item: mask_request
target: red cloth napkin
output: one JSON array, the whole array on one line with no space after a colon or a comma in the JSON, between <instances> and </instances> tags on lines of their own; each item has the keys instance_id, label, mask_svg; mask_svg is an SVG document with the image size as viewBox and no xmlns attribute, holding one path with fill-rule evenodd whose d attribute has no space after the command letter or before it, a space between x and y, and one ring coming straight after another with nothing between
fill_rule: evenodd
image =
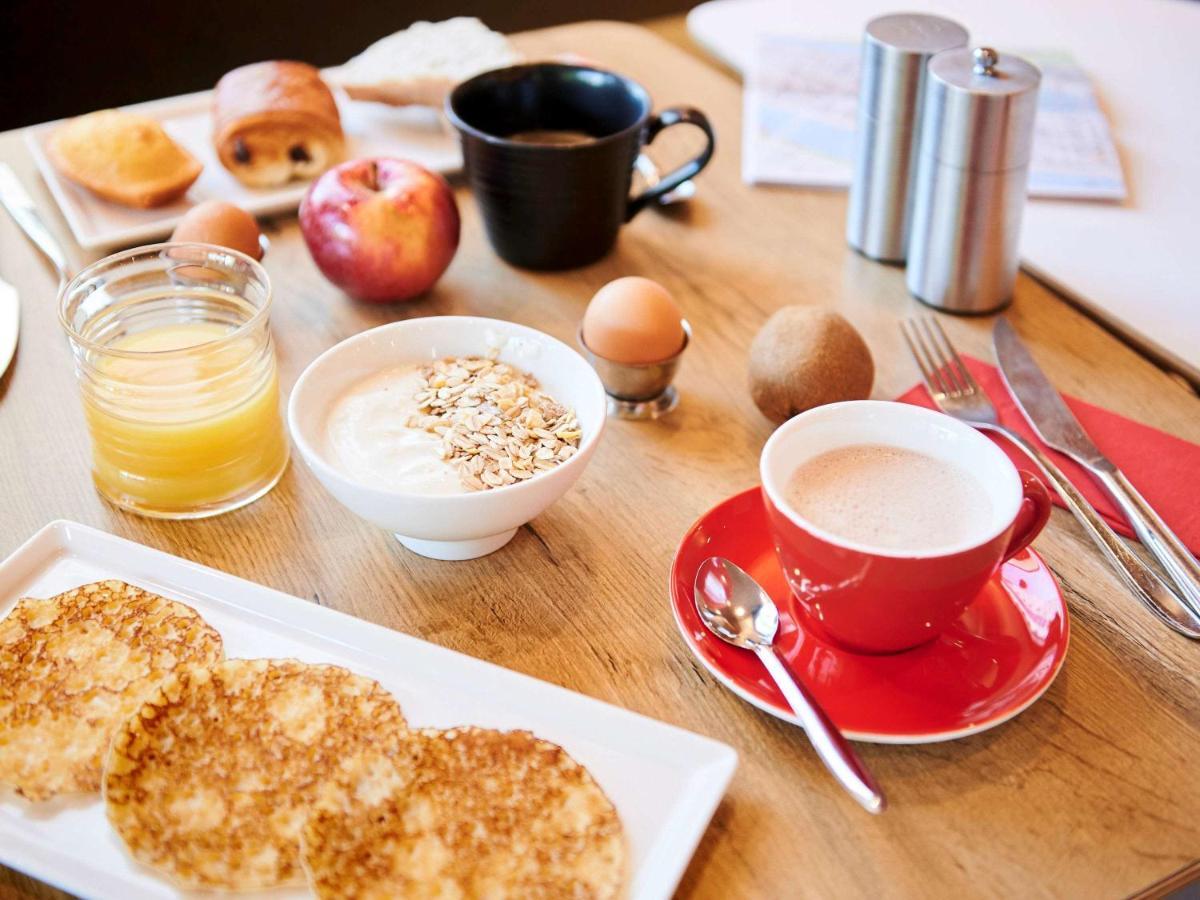
<instances>
[{"instance_id":1,"label":"red cloth napkin","mask_svg":"<svg viewBox=\"0 0 1200 900\"><path fill-rule=\"evenodd\" d=\"M1116 464L1194 554L1200 555L1200 446L1064 394L1064 399L1099 449ZM969 356L963 356L967 366L996 406L1001 423L1039 445L1060 467L1069 479L1118 533L1133 538L1133 532L1115 504L1086 470L1064 455L1042 444L1012 398L996 368ZM1038 474L1036 465L1005 439L992 436L1018 467ZM918 384L897 399L901 402L932 408L936 408L925 387ZM1055 504L1065 506L1055 494Z\"/></svg>"}]
</instances>

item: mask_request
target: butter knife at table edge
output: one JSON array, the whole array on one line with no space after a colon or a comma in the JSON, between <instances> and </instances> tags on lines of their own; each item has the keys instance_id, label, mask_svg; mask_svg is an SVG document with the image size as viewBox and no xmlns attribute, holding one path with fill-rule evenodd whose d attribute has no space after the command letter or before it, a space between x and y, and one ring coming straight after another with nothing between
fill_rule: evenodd
<instances>
[{"instance_id":1,"label":"butter knife at table edge","mask_svg":"<svg viewBox=\"0 0 1200 900\"><path fill-rule=\"evenodd\" d=\"M1049 457L1036 443L1003 426L998 426L992 429L1002 434L1029 457L1037 466L1043 477L1062 499L1088 535L1123 579L1140 603L1159 620L1177 633L1194 640L1200 640L1200 620L1160 578L1132 551Z\"/></svg>"},{"instance_id":2,"label":"butter knife at table edge","mask_svg":"<svg viewBox=\"0 0 1200 900\"><path fill-rule=\"evenodd\" d=\"M20 318L19 311L19 298L16 288L0 278L0 379L3 377L13 357L17 344Z\"/></svg>"},{"instance_id":3,"label":"butter knife at table edge","mask_svg":"<svg viewBox=\"0 0 1200 900\"><path fill-rule=\"evenodd\" d=\"M1005 318L1001 317L994 328L993 343L1002 376L1022 412L1045 444L1067 455L1091 472L1118 505L1141 541L1164 568L1179 590L1179 599L1196 617L1200 617L1200 567L1184 545L1115 465L1100 452Z\"/></svg>"}]
</instances>

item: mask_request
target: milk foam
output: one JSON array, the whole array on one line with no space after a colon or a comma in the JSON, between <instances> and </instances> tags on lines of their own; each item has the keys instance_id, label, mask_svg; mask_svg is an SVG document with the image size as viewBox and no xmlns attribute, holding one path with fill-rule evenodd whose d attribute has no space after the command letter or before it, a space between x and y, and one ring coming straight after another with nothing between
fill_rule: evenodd
<instances>
[{"instance_id":1,"label":"milk foam","mask_svg":"<svg viewBox=\"0 0 1200 900\"><path fill-rule=\"evenodd\" d=\"M994 513L988 493L973 475L959 466L916 451L885 445L861 444L825 452L801 464L788 481L786 501L799 516L823 530L856 543L893 550L916 551L966 543L976 537L984 538Z\"/></svg>"}]
</instances>

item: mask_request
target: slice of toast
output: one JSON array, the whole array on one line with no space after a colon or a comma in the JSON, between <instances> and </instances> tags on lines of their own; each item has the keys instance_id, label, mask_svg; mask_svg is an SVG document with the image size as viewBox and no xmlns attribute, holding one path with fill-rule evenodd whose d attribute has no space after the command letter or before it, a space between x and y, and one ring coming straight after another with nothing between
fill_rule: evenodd
<instances>
[{"instance_id":1,"label":"slice of toast","mask_svg":"<svg viewBox=\"0 0 1200 900\"><path fill-rule=\"evenodd\" d=\"M514 64L521 58L504 36L489 29L476 18L458 17L439 22L420 22L377 41L338 70L333 78L353 99L375 101L397 106L419 105L440 108L448 92L459 83L481 72Z\"/></svg>"}]
</instances>

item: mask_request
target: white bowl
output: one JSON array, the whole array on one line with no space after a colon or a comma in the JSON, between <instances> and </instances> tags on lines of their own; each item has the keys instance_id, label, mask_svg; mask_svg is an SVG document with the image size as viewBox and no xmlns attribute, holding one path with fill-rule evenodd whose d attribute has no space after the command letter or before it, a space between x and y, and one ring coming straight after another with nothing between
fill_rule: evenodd
<instances>
[{"instance_id":1,"label":"white bowl","mask_svg":"<svg viewBox=\"0 0 1200 900\"><path fill-rule=\"evenodd\" d=\"M437 316L386 324L356 335L325 351L306 368L294 387L287 407L291 436L303 459L328 491L357 515L394 533L402 544L420 555L445 560L460 560L480 557L504 546L520 526L530 521L563 495L579 478L595 450L606 423L606 395L596 372L575 350L543 332L513 323L481 317ZM583 431L579 451L563 463L528 480L493 490L447 495L427 495L404 492L363 483L346 475L327 460L325 445L327 419L334 403L359 381L384 369L451 356L483 355L499 344L499 359L534 375L551 398L574 409Z\"/></svg>"}]
</instances>

